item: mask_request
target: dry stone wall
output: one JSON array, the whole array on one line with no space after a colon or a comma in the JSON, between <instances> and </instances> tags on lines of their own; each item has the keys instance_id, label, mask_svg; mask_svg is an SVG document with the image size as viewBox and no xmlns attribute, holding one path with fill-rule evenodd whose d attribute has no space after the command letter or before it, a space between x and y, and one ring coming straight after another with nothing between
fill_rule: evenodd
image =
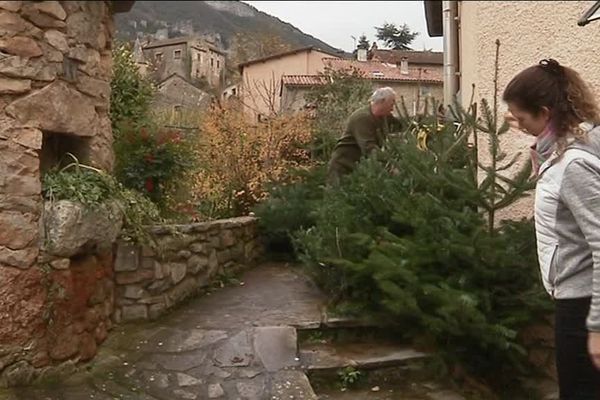
<instances>
[{"instance_id":1,"label":"dry stone wall","mask_svg":"<svg viewBox=\"0 0 600 400\"><path fill-rule=\"evenodd\" d=\"M119 243L115 263L115 309L114 320L117 322L150 319L154 319L161 315L168 309L209 285L218 273L233 272L243 266L253 264L260 255L262 250L257 234L256 219L251 216L186 225L161 226L154 229L153 233L159 248L155 251L148 247L135 246L127 243Z\"/></svg>"}]
</instances>

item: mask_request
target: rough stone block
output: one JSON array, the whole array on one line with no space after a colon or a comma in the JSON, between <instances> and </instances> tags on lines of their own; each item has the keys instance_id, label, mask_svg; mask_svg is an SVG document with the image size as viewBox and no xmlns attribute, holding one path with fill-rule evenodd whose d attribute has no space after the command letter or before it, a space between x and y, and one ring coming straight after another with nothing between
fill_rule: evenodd
<instances>
[{"instance_id":1,"label":"rough stone block","mask_svg":"<svg viewBox=\"0 0 600 400\"><path fill-rule=\"evenodd\" d=\"M139 247L133 244L129 243L119 243L118 245L117 252L114 269L118 272L127 271L134 271L138 269L139 265Z\"/></svg>"},{"instance_id":2,"label":"rough stone block","mask_svg":"<svg viewBox=\"0 0 600 400\"><path fill-rule=\"evenodd\" d=\"M187 271L187 267L186 264L176 263L171 263L170 266L171 272L170 276L173 283L174 284L176 284L182 281L185 276Z\"/></svg>"},{"instance_id":3,"label":"rough stone block","mask_svg":"<svg viewBox=\"0 0 600 400\"><path fill-rule=\"evenodd\" d=\"M0 246L0 264L4 264L22 269L26 269L32 266L35 262L38 256L39 252L38 247L31 247L26 249L18 250L12 250L4 246Z\"/></svg>"},{"instance_id":4,"label":"rough stone block","mask_svg":"<svg viewBox=\"0 0 600 400\"><path fill-rule=\"evenodd\" d=\"M226 248L233 246L235 243L235 237L232 231L230 230L223 230L225 231L221 232L220 238L221 242L220 240L221 247Z\"/></svg>"},{"instance_id":5,"label":"rough stone block","mask_svg":"<svg viewBox=\"0 0 600 400\"><path fill-rule=\"evenodd\" d=\"M21 386L28 385L32 383L36 376L34 368L30 364L25 361L20 361L15 364L11 365L3 374L1 383L4 382L6 386Z\"/></svg>"},{"instance_id":6,"label":"rough stone block","mask_svg":"<svg viewBox=\"0 0 600 400\"><path fill-rule=\"evenodd\" d=\"M167 306L170 307L180 302L184 299L190 296L196 292L197 288L196 280L191 277L187 277L181 282L176 286L169 290L166 295L167 302Z\"/></svg>"},{"instance_id":7,"label":"rough stone block","mask_svg":"<svg viewBox=\"0 0 600 400\"><path fill-rule=\"evenodd\" d=\"M203 256L192 256L188 261L187 266L188 272L195 275L196 274L208 266L208 258Z\"/></svg>"},{"instance_id":8,"label":"rough stone block","mask_svg":"<svg viewBox=\"0 0 600 400\"><path fill-rule=\"evenodd\" d=\"M43 51L35 40L29 37L21 36L15 36L10 38L0 39L0 49L9 54L23 57L34 58L43 55Z\"/></svg>"},{"instance_id":9,"label":"rough stone block","mask_svg":"<svg viewBox=\"0 0 600 400\"><path fill-rule=\"evenodd\" d=\"M243 242L239 242L233 246L230 251L231 251L231 258L236 261L241 262L243 262L244 254L244 246Z\"/></svg>"},{"instance_id":10,"label":"rough stone block","mask_svg":"<svg viewBox=\"0 0 600 400\"><path fill-rule=\"evenodd\" d=\"M17 12L21 8L22 2L23 1L19 1L16 0L12 1L0 1L0 9L2 9L13 12Z\"/></svg>"},{"instance_id":11,"label":"rough stone block","mask_svg":"<svg viewBox=\"0 0 600 400\"><path fill-rule=\"evenodd\" d=\"M166 310L166 305L163 303L156 303L158 304L153 304L149 306L149 318L153 320L156 319L162 315Z\"/></svg>"},{"instance_id":12,"label":"rough stone block","mask_svg":"<svg viewBox=\"0 0 600 400\"><path fill-rule=\"evenodd\" d=\"M144 319L148 319L148 309L146 305L133 305L129 306L124 306L122 309L122 317L123 321L130 321Z\"/></svg>"},{"instance_id":13,"label":"rough stone block","mask_svg":"<svg viewBox=\"0 0 600 400\"><path fill-rule=\"evenodd\" d=\"M24 80L5 78L0 78L0 94L20 94L28 92L31 90L31 80Z\"/></svg>"},{"instance_id":14,"label":"rough stone block","mask_svg":"<svg viewBox=\"0 0 600 400\"><path fill-rule=\"evenodd\" d=\"M65 200L54 202L46 202L44 216L45 238L45 251L50 254L61 257L72 257L88 247L105 248L110 248L115 241L122 227L122 213L118 205L112 203L99 206L97 210L90 210L78 203ZM49 98L47 102L53 102Z\"/></svg>"},{"instance_id":15,"label":"rough stone block","mask_svg":"<svg viewBox=\"0 0 600 400\"><path fill-rule=\"evenodd\" d=\"M61 20L65 19L67 15L65 11L58 1L42 1L44 2L39 2L34 5L35 9L54 18Z\"/></svg>"},{"instance_id":16,"label":"rough stone block","mask_svg":"<svg viewBox=\"0 0 600 400\"><path fill-rule=\"evenodd\" d=\"M65 34L59 31L55 30L49 30L44 33L44 37L47 42L56 49L64 53L69 52L69 46Z\"/></svg>"},{"instance_id":17,"label":"rough stone block","mask_svg":"<svg viewBox=\"0 0 600 400\"><path fill-rule=\"evenodd\" d=\"M206 247L204 243L202 243L196 242L198 243L193 243L190 245L190 249L193 253L200 254L205 254L206 250Z\"/></svg>"},{"instance_id":18,"label":"rough stone block","mask_svg":"<svg viewBox=\"0 0 600 400\"><path fill-rule=\"evenodd\" d=\"M209 274L211 274L211 275L215 272L218 267L219 263L216 250L212 250L210 255L209 258L209 265L208 263L209 270Z\"/></svg>"},{"instance_id":19,"label":"rough stone block","mask_svg":"<svg viewBox=\"0 0 600 400\"><path fill-rule=\"evenodd\" d=\"M62 361L66 360L76 355L79 351L80 337L76 332L74 326L71 325L60 329L55 336L50 335L53 339L50 344L50 348L49 355L53 360Z\"/></svg>"},{"instance_id":20,"label":"rough stone block","mask_svg":"<svg viewBox=\"0 0 600 400\"><path fill-rule=\"evenodd\" d=\"M148 270L138 270L140 271L126 272L120 272L116 273L116 280L117 284L122 285L126 285L151 280L154 278L154 271Z\"/></svg>"},{"instance_id":21,"label":"rough stone block","mask_svg":"<svg viewBox=\"0 0 600 400\"><path fill-rule=\"evenodd\" d=\"M6 246L14 250L22 249L26 247L38 237L39 229L39 224L35 215L11 211L0 211L0 225L2 228L0 232L0 246Z\"/></svg>"},{"instance_id":22,"label":"rough stone block","mask_svg":"<svg viewBox=\"0 0 600 400\"><path fill-rule=\"evenodd\" d=\"M209 399L214 399L221 398L225 396L225 392L220 384L210 384L208 387L208 395Z\"/></svg>"},{"instance_id":23,"label":"rough stone block","mask_svg":"<svg viewBox=\"0 0 600 400\"><path fill-rule=\"evenodd\" d=\"M127 285L125 289L124 297L128 298L129 299L135 299L133 300L144 298L147 294L146 292L141 286L137 285Z\"/></svg>"},{"instance_id":24,"label":"rough stone block","mask_svg":"<svg viewBox=\"0 0 600 400\"><path fill-rule=\"evenodd\" d=\"M68 258L61 258L50 262L50 264L54 269L61 270L67 270L70 266L70 259Z\"/></svg>"},{"instance_id":25,"label":"rough stone block","mask_svg":"<svg viewBox=\"0 0 600 400\"><path fill-rule=\"evenodd\" d=\"M35 25L40 28L63 28L66 26L65 22L58 19L53 16L49 15L46 11L42 12L35 7L35 4L26 4L22 9L21 13L24 17Z\"/></svg>"},{"instance_id":26,"label":"rough stone block","mask_svg":"<svg viewBox=\"0 0 600 400\"><path fill-rule=\"evenodd\" d=\"M162 280L158 280L153 282L147 287L147 291L152 295L156 295L160 294L164 292L172 286L170 281L168 279L164 279Z\"/></svg>"},{"instance_id":27,"label":"rough stone block","mask_svg":"<svg viewBox=\"0 0 600 400\"><path fill-rule=\"evenodd\" d=\"M45 131L57 132L86 137L95 136L98 118L92 100L69 87L66 82L57 81L42 89L15 101L6 107L6 112L20 122L29 124Z\"/></svg>"},{"instance_id":28,"label":"rough stone block","mask_svg":"<svg viewBox=\"0 0 600 400\"><path fill-rule=\"evenodd\" d=\"M217 257L219 264L224 264L232 259L232 255L230 250L222 250L218 252Z\"/></svg>"},{"instance_id":29,"label":"rough stone block","mask_svg":"<svg viewBox=\"0 0 600 400\"><path fill-rule=\"evenodd\" d=\"M107 293L106 286L103 282L98 282L95 286L94 290L88 301L88 305L93 306L98 305L104 303L104 302L107 297Z\"/></svg>"},{"instance_id":30,"label":"rough stone block","mask_svg":"<svg viewBox=\"0 0 600 400\"><path fill-rule=\"evenodd\" d=\"M186 260L191 257L192 253L190 251L186 250L182 250L178 252L177 257L178 259L182 260Z\"/></svg>"},{"instance_id":31,"label":"rough stone block","mask_svg":"<svg viewBox=\"0 0 600 400\"><path fill-rule=\"evenodd\" d=\"M142 249L142 256L145 257L152 257L156 256L156 254L153 248L149 246L143 246Z\"/></svg>"}]
</instances>

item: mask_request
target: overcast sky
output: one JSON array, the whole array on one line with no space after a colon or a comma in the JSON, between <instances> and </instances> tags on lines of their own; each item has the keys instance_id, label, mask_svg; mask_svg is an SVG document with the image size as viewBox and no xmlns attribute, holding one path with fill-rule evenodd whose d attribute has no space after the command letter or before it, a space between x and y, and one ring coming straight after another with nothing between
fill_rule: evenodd
<instances>
[{"instance_id":1,"label":"overcast sky","mask_svg":"<svg viewBox=\"0 0 600 400\"><path fill-rule=\"evenodd\" d=\"M375 26L380 26L385 22L400 24L407 23L412 30L420 33L413 43L413 50L421 50L425 47L442 52L442 38L430 38L427 33L423 1L245 1L261 11L265 12L293 25L306 33L314 36L337 48L349 51L353 51L353 35L357 38L364 33L372 43L375 38Z\"/></svg>"}]
</instances>

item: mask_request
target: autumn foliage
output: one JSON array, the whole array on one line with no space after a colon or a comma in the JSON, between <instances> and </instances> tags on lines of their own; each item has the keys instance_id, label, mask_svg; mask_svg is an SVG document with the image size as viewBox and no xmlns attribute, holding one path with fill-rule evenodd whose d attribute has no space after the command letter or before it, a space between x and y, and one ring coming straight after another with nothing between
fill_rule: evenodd
<instances>
[{"instance_id":1,"label":"autumn foliage","mask_svg":"<svg viewBox=\"0 0 600 400\"><path fill-rule=\"evenodd\" d=\"M210 218L247 215L254 204L266 197L267 184L275 182L281 183L289 180L291 170L307 167L311 164L309 152L307 146L311 140L311 122L305 115L284 116L275 116L266 122L252 123L242 111L232 106L227 105L222 107L216 106L206 114L200 129L201 137L195 149L195 153L199 169L191 174L194 202L198 204L203 217Z\"/></svg>"}]
</instances>

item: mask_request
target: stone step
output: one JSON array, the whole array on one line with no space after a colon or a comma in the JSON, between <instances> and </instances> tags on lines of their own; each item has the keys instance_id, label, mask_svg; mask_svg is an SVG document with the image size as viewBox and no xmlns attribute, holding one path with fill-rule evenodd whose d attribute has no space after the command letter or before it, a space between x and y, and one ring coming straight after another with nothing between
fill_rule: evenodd
<instances>
[{"instance_id":1,"label":"stone step","mask_svg":"<svg viewBox=\"0 0 600 400\"><path fill-rule=\"evenodd\" d=\"M383 342L375 343L356 342L337 343L302 343L299 351L300 363L304 368L310 371L336 370L342 368L349 367L353 367L357 369L375 369L396 366L408 365L412 362L427 359L429 356L425 353L420 352L404 345Z\"/></svg>"}]
</instances>

